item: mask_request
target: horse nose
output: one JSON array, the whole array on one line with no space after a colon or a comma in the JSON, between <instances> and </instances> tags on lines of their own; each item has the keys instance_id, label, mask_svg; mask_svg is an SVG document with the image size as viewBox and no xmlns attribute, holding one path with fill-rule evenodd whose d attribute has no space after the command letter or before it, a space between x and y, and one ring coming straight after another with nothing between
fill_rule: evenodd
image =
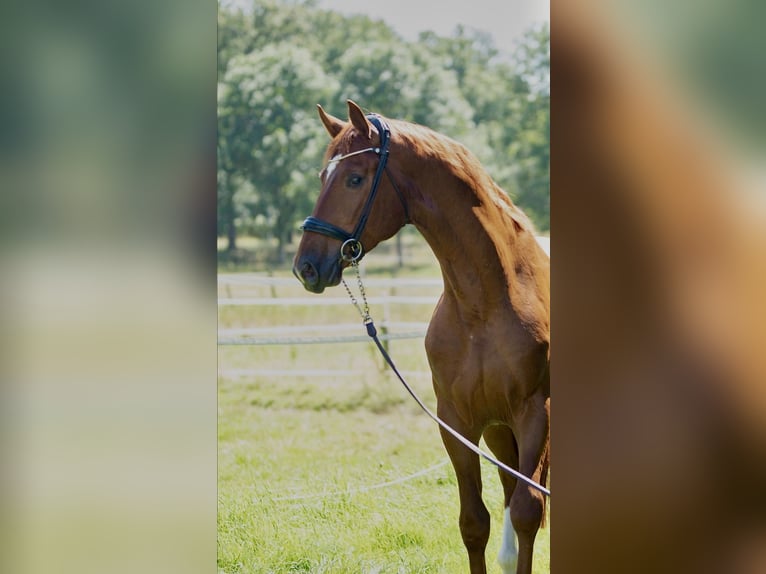
<instances>
[{"instance_id":1,"label":"horse nose","mask_svg":"<svg viewBox=\"0 0 766 574\"><path fill-rule=\"evenodd\" d=\"M315 266L309 260L304 260L295 265L294 272L304 285L310 287L314 287L318 282L319 277Z\"/></svg>"}]
</instances>

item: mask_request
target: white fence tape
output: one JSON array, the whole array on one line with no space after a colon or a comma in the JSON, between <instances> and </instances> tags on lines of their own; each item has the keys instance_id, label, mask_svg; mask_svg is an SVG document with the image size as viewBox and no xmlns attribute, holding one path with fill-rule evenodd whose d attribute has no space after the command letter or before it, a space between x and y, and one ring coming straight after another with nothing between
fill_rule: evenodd
<instances>
[{"instance_id":1,"label":"white fence tape","mask_svg":"<svg viewBox=\"0 0 766 574\"><path fill-rule=\"evenodd\" d=\"M338 324L314 326L292 325L219 330L218 346L261 345L292 345L361 342L370 341L364 334L336 334L352 329L358 333L359 324ZM272 290L272 296L255 295L250 297L227 297L218 299L218 307L237 306L345 306L349 304L348 298L311 296L297 297L280 297ZM220 274L217 279L220 287L240 286L248 287L267 286L275 287L279 286L298 287L297 279L286 277L272 277L255 273L239 273L235 274ZM383 322L380 336L381 340L424 338L428 323L405 323ZM375 288L442 287L442 278L366 278L365 285ZM368 296L369 305L434 305L438 302L439 296L396 295ZM536 237L545 251L550 255L550 237ZM388 332L389 329L405 329L404 332ZM301 335L292 337L274 337L288 334ZM314 333L336 333L333 335L318 335Z\"/></svg>"}]
</instances>

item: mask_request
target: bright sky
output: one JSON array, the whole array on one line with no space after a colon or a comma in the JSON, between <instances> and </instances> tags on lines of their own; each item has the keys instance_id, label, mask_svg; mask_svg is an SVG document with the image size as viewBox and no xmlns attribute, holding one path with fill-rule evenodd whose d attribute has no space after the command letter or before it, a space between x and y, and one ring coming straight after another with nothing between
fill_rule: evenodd
<instances>
[{"instance_id":1,"label":"bright sky","mask_svg":"<svg viewBox=\"0 0 766 574\"><path fill-rule=\"evenodd\" d=\"M319 0L319 5L324 8L332 9L345 14L360 13L385 21L407 40L415 40L419 32L429 30L443 36L451 35L458 24L487 32L493 37L495 46L503 52L509 53L513 50L515 40L533 23L549 21L549 0Z\"/></svg>"}]
</instances>

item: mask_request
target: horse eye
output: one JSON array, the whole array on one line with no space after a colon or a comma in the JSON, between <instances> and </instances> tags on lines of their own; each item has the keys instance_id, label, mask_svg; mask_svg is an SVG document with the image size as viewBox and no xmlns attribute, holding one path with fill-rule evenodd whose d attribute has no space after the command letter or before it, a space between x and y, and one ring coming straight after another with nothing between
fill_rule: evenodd
<instances>
[{"instance_id":1,"label":"horse eye","mask_svg":"<svg viewBox=\"0 0 766 574\"><path fill-rule=\"evenodd\" d=\"M352 174L347 178L347 183L348 187L359 187L364 179L363 176L356 174Z\"/></svg>"}]
</instances>

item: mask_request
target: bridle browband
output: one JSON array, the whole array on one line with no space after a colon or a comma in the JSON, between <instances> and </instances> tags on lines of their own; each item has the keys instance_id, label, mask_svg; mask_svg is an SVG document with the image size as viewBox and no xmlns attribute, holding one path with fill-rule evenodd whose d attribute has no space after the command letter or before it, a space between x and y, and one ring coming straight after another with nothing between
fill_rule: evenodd
<instances>
[{"instance_id":1,"label":"bridle browband","mask_svg":"<svg viewBox=\"0 0 766 574\"><path fill-rule=\"evenodd\" d=\"M390 128L380 115L374 114L367 114L367 119L377 129L380 140L379 146L356 151L341 156L330 161L337 162L354 155L371 151L379 155L379 162L372 183L369 194L363 207L362 214L352 234L337 226L312 216L307 217L300 227L301 231L307 231L321 234L341 241L340 258L351 263L357 261L363 256L364 250L360 239L368 220L377 191L384 172L389 173L386 169L390 144ZM388 173L389 179L404 209L406 220L409 223L409 215L407 205L402 194Z\"/></svg>"}]
</instances>

